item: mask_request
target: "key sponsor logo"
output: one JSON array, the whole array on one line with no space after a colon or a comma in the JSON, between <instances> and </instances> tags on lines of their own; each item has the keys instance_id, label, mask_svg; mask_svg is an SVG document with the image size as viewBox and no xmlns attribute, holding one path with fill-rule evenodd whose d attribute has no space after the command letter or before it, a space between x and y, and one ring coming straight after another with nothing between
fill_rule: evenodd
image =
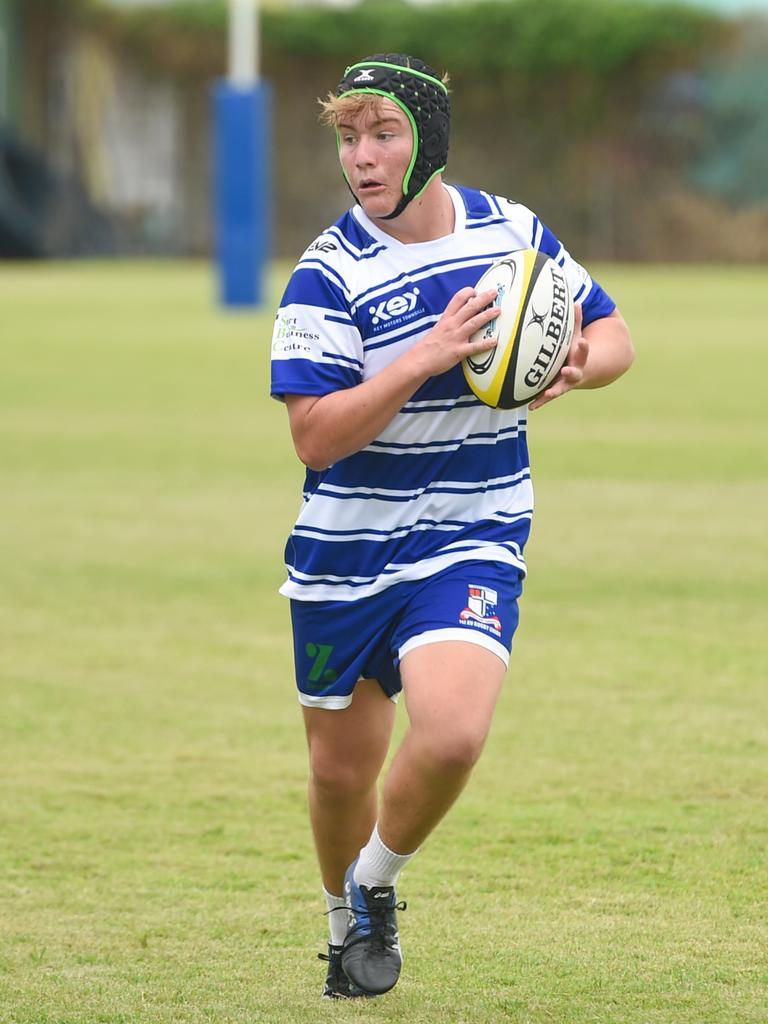
<instances>
[{"instance_id":1,"label":"key sponsor logo","mask_svg":"<svg viewBox=\"0 0 768 1024\"><path fill-rule=\"evenodd\" d=\"M424 307L417 302L420 292L418 286L412 289L368 307L368 311L372 318L372 325L394 326L414 318L423 312Z\"/></svg>"},{"instance_id":2,"label":"key sponsor logo","mask_svg":"<svg viewBox=\"0 0 768 1024\"><path fill-rule=\"evenodd\" d=\"M375 81L374 71L371 69L361 69L354 79L354 83L362 83Z\"/></svg>"},{"instance_id":3,"label":"key sponsor logo","mask_svg":"<svg viewBox=\"0 0 768 1024\"><path fill-rule=\"evenodd\" d=\"M499 617L496 613L498 595L496 591L490 588L478 585L468 585L468 592L467 605L459 614L459 623L477 628L497 636L501 636L502 625Z\"/></svg>"}]
</instances>

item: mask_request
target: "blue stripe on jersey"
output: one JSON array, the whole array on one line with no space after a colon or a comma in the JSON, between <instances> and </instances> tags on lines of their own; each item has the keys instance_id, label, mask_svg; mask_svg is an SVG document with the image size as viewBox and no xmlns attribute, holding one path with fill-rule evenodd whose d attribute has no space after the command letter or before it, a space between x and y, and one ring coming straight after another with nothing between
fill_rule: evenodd
<instances>
[{"instance_id":1,"label":"blue stripe on jersey","mask_svg":"<svg viewBox=\"0 0 768 1024\"><path fill-rule=\"evenodd\" d=\"M499 217L489 218L479 223L467 223L466 226L467 230L476 229L481 229L491 225L498 224L506 222L506 218L500 215Z\"/></svg>"},{"instance_id":2,"label":"blue stripe on jersey","mask_svg":"<svg viewBox=\"0 0 768 1024\"><path fill-rule=\"evenodd\" d=\"M396 286L406 286L414 283L419 287L430 277L429 271L435 272L430 276L434 277L445 267L451 267L453 272L459 274L470 265L478 271L477 278L496 261L508 256L511 250L507 249L485 252L469 256L461 256L420 265L391 279L385 280L363 291L352 300L351 307L355 309L367 300L378 304L387 294L388 290L397 293ZM368 299L372 293L376 293L374 299Z\"/></svg>"},{"instance_id":3,"label":"blue stripe on jersey","mask_svg":"<svg viewBox=\"0 0 768 1024\"><path fill-rule=\"evenodd\" d=\"M314 578L325 582L341 600L350 599L378 578L385 587L389 578L419 578L421 559L482 557L482 552L494 550L519 566L530 525L530 491L525 410L491 410L471 393L460 366L424 382L382 434L365 449L319 472L307 470L302 511L286 550L291 580L282 591L295 599L313 600L325 591L314 588ZM334 241L336 249L319 247L300 262L282 301L294 308L276 321L273 394L321 394L355 385L388 365L397 353L424 336L460 287L473 286L492 263L518 249L534 247L559 261L579 289L586 324L613 311L613 302L568 255L552 232L523 206L467 188L457 189L468 215L456 238L401 249L371 235L353 213L346 213L323 237ZM301 352L281 347L291 329L311 347Z\"/></svg>"},{"instance_id":4,"label":"blue stripe on jersey","mask_svg":"<svg viewBox=\"0 0 768 1024\"><path fill-rule=\"evenodd\" d=\"M370 234L356 218L349 209L336 222L334 226L353 248L359 251L369 249L373 247L380 247L380 251L386 248L385 244L379 241Z\"/></svg>"},{"instance_id":5,"label":"blue stripe on jersey","mask_svg":"<svg viewBox=\"0 0 768 1024\"><path fill-rule=\"evenodd\" d=\"M582 327L585 327L596 320L610 315L616 308L616 304L604 290L594 281L592 287L587 298L582 302Z\"/></svg>"},{"instance_id":6,"label":"blue stripe on jersey","mask_svg":"<svg viewBox=\"0 0 768 1024\"><path fill-rule=\"evenodd\" d=\"M356 261L359 261L372 258L376 256L387 248L384 244L379 244L362 252L348 244L341 231L339 229L329 232L339 247Z\"/></svg>"},{"instance_id":7,"label":"blue stripe on jersey","mask_svg":"<svg viewBox=\"0 0 768 1024\"><path fill-rule=\"evenodd\" d=\"M295 358L288 360L272 360L272 373L271 394L276 397L290 394L309 395L323 395L338 390L353 387L362 382L361 372L351 367L328 363L321 363L301 358Z\"/></svg>"},{"instance_id":8,"label":"blue stripe on jersey","mask_svg":"<svg viewBox=\"0 0 768 1024\"><path fill-rule=\"evenodd\" d=\"M306 269L316 268L321 271L323 275L331 278L338 286L341 293L346 295L347 291L346 283L339 272L325 261L318 257L304 258L300 261L297 269L301 270Z\"/></svg>"},{"instance_id":9,"label":"blue stripe on jersey","mask_svg":"<svg viewBox=\"0 0 768 1024\"><path fill-rule=\"evenodd\" d=\"M365 502L393 502L397 503L418 501L423 495L460 495L467 496L487 494L493 490L514 490L521 481L530 479L530 474L526 468L517 474L491 481L486 480L480 481L476 487L470 483L460 486L460 480L433 480L428 486L407 490L381 490L379 484L375 487L368 486L355 489L342 490L334 489L339 486L336 482L328 483L325 479L313 493L342 502L360 501Z\"/></svg>"},{"instance_id":10,"label":"blue stripe on jersey","mask_svg":"<svg viewBox=\"0 0 768 1024\"><path fill-rule=\"evenodd\" d=\"M398 343L403 340L413 336L423 334L425 330L434 325L439 319L438 314L431 317L420 319L415 327L407 331L398 330L398 333L385 336L379 341L371 343L367 338L364 338L364 345L366 353Z\"/></svg>"},{"instance_id":11,"label":"blue stripe on jersey","mask_svg":"<svg viewBox=\"0 0 768 1024\"><path fill-rule=\"evenodd\" d=\"M338 353L327 352L323 351L321 356L331 359L341 360L346 363L352 364L356 368L363 369L363 362L358 359Z\"/></svg>"},{"instance_id":12,"label":"blue stripe on jersey","mask_svg":"<svg viewBox=\"0 0 768 1024\"><path fill-rule=\"evenodd\" d=\"M318 261L312 261L323 267L334 280L331 280L307 261L296 268L287 286L280 307L293 304L310 306L334 310L348 315L348 302L344 293L345 289L338 273ZM341 282L341 287L335 282Z\"/></svg>"},{"instance_id":13,"label":"blue stripe on jersey","mask_svg":"<svg viewBox=\"0 0 768 1024\"><path fill-rule=\"evenodd\" d=\"M449 545L458 548L492 543L511 548L519 555L530 532L530 509L513 522L490 520L459 523L455 529L445 530L431 528L428 520L420 530L408 519L401 529L409 531L405 536L396 536L391 539L370 539L329 541L323 542L294 531L286 548L286 561L308 575L324 575L342 578L337 582L346 583L349 577L360 577L367 582L379 575L388 563L403 564L434 556Z\"/></svg>"},{"instance_id":14,"label":"blue stripe on jersey","mask_svg":"<svg viewBox=\"0 0 768 1024\"><path fill-rule=\"evenodd\" d=\"M505 435L518 435L518 426L502 428L497 432L480 431L469 434L464 438L460 437L443 440L436 440L428 442L418 442L406 443L390 442L374 440L368 447L373 449L380 448L414 451L413 450L426 450L438 448L445 446L458 446L463 443L478 440L494 440L503 439Z\"/></svg>"},{"instance_id":15,"label":"blue stripe on jersey","mask_svg":"<svg viewBox=\"0 0 768 1024\"><path fill-rule=\"evenodd\" d=\"M488 196L480 191L460 186L454 186L459 193L464 204L468 220L486 217L493 212Z\"/></svg>"},{"instance_id":16,"label":"blue stripe on jersey","mask_svg":"<svg viewBox=\"0 0 768 1024\"><path fill-rule=\"evenodd\" d=\"M541 223L542 231L542 237L538 248L549 256L556 260L562 250L562 245L556 237L547 226Z\"/></svg>"},{"instance_id":17,"label":"blue stripe on jersey","mask_svg":"<svg viewBox=\"0 0 768 1024\"><path fill-rule=\"evenodd\" d=\"M483 489L487 480L519 474L528 469L528 455L526 446L515 431L497 439L495 444L474 444L460 443L443 451L427 450L416 451L404 450L397 452L363 450L343 460L334 476L333 485L352 489L369 486L371 481L375 479L377 488L407 491L432 491L436 481L448 481L454 483L478 484Z\"/></svg>"},{"instance_id":18,"label":"blue stripe on jersey","mask_svg":"<svg viewBox=\"0 0 768 1024\"><path fill-rule=\"evenodd\" d=\"M495 195L491 195L489 198L493 206L499 214L503 216L503 213L500 206L498 199Z\"/></svg>"},{"instance_id":19,"label":"blue stripe on jersey","mask_svg":"<svg viewBox=\"0 0 768 1024\"><path fill-rule=\"evenodd\" d=\"M466 287L474 287L482 275L495 260L506 254L490 253L455 261L442 261L449 266L441 270L439 264L433 268L427 266L411 274L394 290L375 289L376 294L366 302L362 302L362 295L356 302L356 316L367 352L429 327L442 313L455 293ZM418 320L424 325L419 329L403 334L403 328ZM415 275L428 271L422 278ZM433 319L425 320L431 314Z\"/></svg>"}]
</instances>

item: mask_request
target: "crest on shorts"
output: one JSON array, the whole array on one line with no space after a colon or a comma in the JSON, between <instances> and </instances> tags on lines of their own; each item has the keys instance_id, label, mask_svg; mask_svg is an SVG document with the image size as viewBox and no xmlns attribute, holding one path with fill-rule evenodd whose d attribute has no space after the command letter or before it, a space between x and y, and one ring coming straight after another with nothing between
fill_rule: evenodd
<instances>
[{"instance_id":1,"label":"crest on shorts","mask_svg":"<svg viewBox=\"0 0 768 1024\"><path fill-rule=\"evenodd\" d=\"M487 587L476 585L468 585L468 591L467 606L460 612L459 619L460 623L473 626L494 634L500 637L502 628L500 619L496 613L498 595L496 591Z\"/></svg>"}]
</instances>

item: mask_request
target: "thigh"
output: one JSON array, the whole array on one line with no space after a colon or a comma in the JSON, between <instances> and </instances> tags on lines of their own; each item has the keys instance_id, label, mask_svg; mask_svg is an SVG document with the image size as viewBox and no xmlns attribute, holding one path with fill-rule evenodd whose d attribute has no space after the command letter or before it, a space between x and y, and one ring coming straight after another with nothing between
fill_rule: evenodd
<instances>
[{"instance_id":1,"label":"thigh","mask_svg":"<svg viewBox=\"0 0 768 1024\"><path fill-rule=\"evenodd\" d=\"M402 589L391 588L383 593L360 601L344 602L323 602L291 601L295 669L300 703L308 709L341 710L350 706L362 679L375 680L383 694L395 698L401 687L391 643L393 624L399 615ZM365 697L358 704L356 718L363 715L369 698Z\"/></svg>"},{"instance_id":2,"label":"thigh","mask_svg":"<svg viewBox=\"0 0 768 1024\"><path fill-rule=\"evenodd\" d=\"M324 777L337 777L353 773L361 784L368 784L377 777L387 753L394 724L396 705L383 691L376 680L364 679L356 684L350 705L339 709L302 706L312 771Z\"/></svg>"},{"instance_id":3,"label":"thigh","mask_svg":"<svg viewBox=\"0 0 768 1024\"><path fill-rule=\"evenodd\" d=\"M486 648L467 641L441 641L415 647L403 656L400 666L407 711L412 725L428 734L446 741L459 738L480 747L487 736L506 670L505 662Z\"/></svg>"}]
</instances>

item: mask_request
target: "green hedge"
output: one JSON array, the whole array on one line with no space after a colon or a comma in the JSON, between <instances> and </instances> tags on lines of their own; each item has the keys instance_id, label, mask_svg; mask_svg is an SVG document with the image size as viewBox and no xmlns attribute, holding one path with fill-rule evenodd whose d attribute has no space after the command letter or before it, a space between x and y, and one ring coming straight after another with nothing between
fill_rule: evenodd
<instances>
[{"instance_id":1,"label":"green hedge","mask_svg":"<svg viewBox=\"0 0 768 1024\"><path fill-rule=\"evenodd\" d=\"M413 6L400 0L368 0L352 8L305 7L269 8L262 10L262 42L266 61L326 58L341 63L377 47L415 53L439 67L467 71L486 81L503 72L537 78L576 71L605 81L638 63L667 63L692 54L720 40L728 22L712 11L672 0L490 0ZM227 18L227 0L181 0L161 8L130 9L107 7L102 0L69 0L70 5L153 59L183 71L220 70ZM53 0L62 7L68 0Z\"/></svg>"}]
</instances>

